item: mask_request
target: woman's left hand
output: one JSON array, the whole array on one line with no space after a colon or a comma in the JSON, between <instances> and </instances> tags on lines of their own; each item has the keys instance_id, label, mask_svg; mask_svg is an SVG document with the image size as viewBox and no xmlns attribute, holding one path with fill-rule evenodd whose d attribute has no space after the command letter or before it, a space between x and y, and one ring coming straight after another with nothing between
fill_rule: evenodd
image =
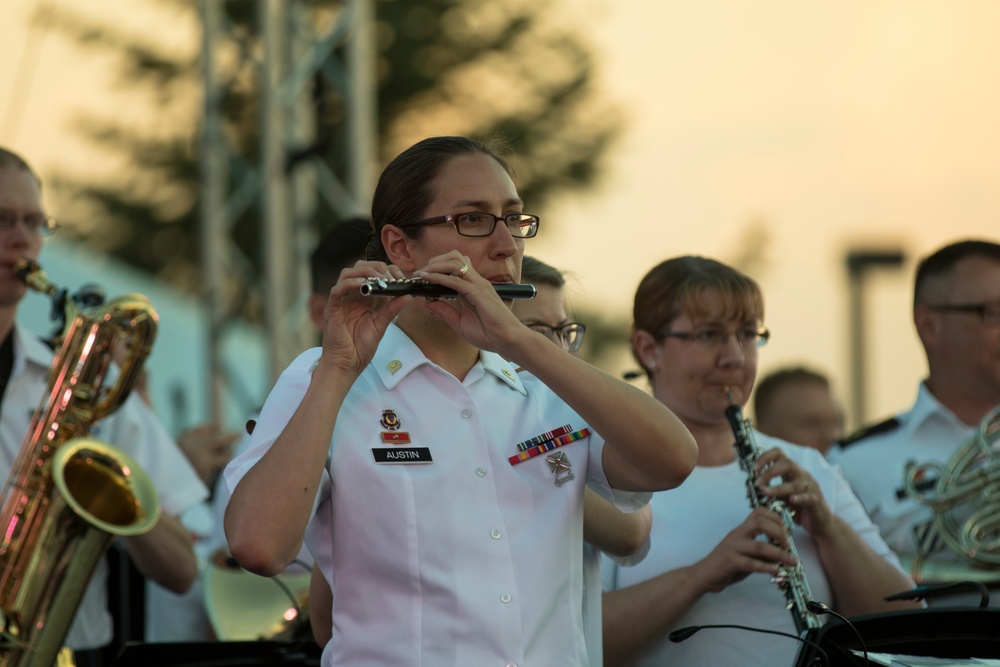
<instances>
[{"instance_id":1,"label":"woman's left hand","mask_svg":"<svg viewBox=\"0 0 1000 667\"><path fill-rule=\"evenodd\" d=\"M793 461L780 449L775 448L762 453L755 464L756 485L765 495L783 500L794 513L794 520L815 537L821 537L832 527L834 516L823 495L818 483L801 467ZM780 478L780 483L772 483L776 478Z\"/></svg>"},{"instance_id":2,"label":"woman's left hand","mask_svg":"<svg viewBox=\"0 0 1000 667\"><path fill-rule=\"evenodd\" d=\"M455 290L459 297L426 301L426 308L447 323L467 341L478 348L498 352L511 340L513 335L524 329L509 307L497 294L493 284L478 274L468 257L454 250L430 260L424 268L415 272L415 276Z\"/></svg>"}]
</instances>

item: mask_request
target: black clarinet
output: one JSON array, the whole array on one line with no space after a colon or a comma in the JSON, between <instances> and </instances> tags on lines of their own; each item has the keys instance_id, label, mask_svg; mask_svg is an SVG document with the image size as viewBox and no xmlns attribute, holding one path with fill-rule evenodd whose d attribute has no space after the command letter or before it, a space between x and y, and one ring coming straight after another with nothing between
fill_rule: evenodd
<instances>
[{"instance_id":1,"label":"black clarinet","mask_svg":"<svg viewBox=\"0 0 1000 667\"><path fill-rule=\"evenodd\" d=\"M396 296L408 294L431 298L456 298L459 294L454 290L419 278L397 279L385 279L372 277L367 279L366 283L360 286L361 294L365 296ZM494 289L502 299L529 299L536 297L536 287L532 284L495 284Z\"/></svg>"},{"instance_id":2,"label":"black clarinet","mask_svg":"<svg viewBox=\"0 0 1000 667\"><path fill-rule=\"evenodd\" d=\"M808 609L807 605L813 598L792 537L794 526L793 515L784 502L778 499L762 495L758 490L755 482L754 467L761 453L752 432L749 420L744 418L740 406L734 403L730 395L730 404L725 413L735 437L734 449L741 469L746 475L746 490L752 509L763 506L780 516L788 537L788 551L797 561L796 566L780 565L777 574L771 579L784 594L787 601L786 609L791 612L797 632L800 636L806 631L820 627L822 624L817 615Z\"/></svg>"}]
</instances>

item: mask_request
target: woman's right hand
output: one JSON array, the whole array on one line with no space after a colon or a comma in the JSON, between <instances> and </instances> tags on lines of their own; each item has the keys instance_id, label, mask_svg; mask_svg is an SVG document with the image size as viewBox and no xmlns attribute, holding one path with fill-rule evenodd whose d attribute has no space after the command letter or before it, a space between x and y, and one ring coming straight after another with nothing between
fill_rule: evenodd
<instances>
[{"instance_id":1,"label":"woman's right hand","mask_svg":"<svg viewBox=\"0 0 1000 667\"><path fill-rule=\"evenodd\" d=\"M331 290L324 312L323 347L322 362L333 364L355 374L360 374L372 358L385 331L402 307L412 299L411 295L392 297L362 296L360 290L367 278L402 279L406 277L398 267L380 262L359 261L352 267L342 270L337 282Z\"/></svg>"},{"instance_id":2,"label":"woman's right hand","mask_svg":"<svg viewBox=\"0 0 1000 667\"><path fill-rule=\"evenodd\" d=\"M775 513L763 507L756 507L745 521L727 535L708 556L694 566L705 592L718 592L754 573L776 574L780 564L792 566L797 562L788 551L789 539L781 518ZM764 535L766 540L757 538Z\"/></svg>"}]
</instances>

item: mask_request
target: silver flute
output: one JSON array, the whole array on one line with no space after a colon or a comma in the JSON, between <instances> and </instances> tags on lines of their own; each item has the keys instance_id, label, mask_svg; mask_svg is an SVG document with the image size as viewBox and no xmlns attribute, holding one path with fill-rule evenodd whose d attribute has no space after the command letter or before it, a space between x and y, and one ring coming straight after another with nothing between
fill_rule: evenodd
<instances>
[{"instance_id":1,"label":"silver flute","mask_svg":"<svg viewBox=\"0 0 1000 667\"><path fill-rule=\"evenodd\" d=\"M783 501L763 494L759 491L755 481L754 467L761 453L752 431L750 421L744 418L740 406L734 403L731 396L727 393L730 404L725 413L735 437L734 449L741 469L746 475L746 490L752 509L763 506L781 517L788 539L788 552L797 560L796 565L792 566L781 564L772 580L784 594L787 601L786 609L791 612L799 636L808 630L820 627L822 624L817 615L808 609L807 605L813 598L792 537L794 527L793 514Z\"/></svg>"},{"instance_id":2,"label":"silver flute","mask_svg":"<svg viewBox=\"0 0 1000 667\"><path fill-rule=\"evenodd\" d=\"M371 277L360 288L361 294L365 296L396 296L408 294L432 298L456 298L459 294L454 290L419 278L397 279L387 279ZM502 299L529 299L536 297L536 287L532 284L495 284L494 289Z\"/></svg>"}]
</instances>

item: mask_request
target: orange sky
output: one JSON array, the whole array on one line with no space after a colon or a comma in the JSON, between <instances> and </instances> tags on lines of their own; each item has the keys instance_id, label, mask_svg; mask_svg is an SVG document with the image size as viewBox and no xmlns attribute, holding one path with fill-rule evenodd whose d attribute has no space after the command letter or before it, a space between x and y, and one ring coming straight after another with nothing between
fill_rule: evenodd
<instances>
[{"instance_id":1,"label":"orange sky","mask_svg":"<svg viewBox=\"0 0 1000 667\"><path fill-rule=\"evenodd\" d=\"M847 307L842 255L850 247L899 247L909 257L902 273L877 277L869 294L871 417L909 406L925 366L909 321L908 300L915 259L958 237L1000 237L1000 136L995 127L1000 111L1000 43L993 34L1000 21L1000 4L987 0L950 3L922 0L846 1L834 3L648 0L559 0L568 9L558 20L586 29L600 51L601 77L608 96L618 100L628 124L605 182L591 192L566 197L546 210L547 225L528 251L578 275L577 302L626 318L635 285L647 269L666 257L693 252L731 261L760 244L764 261L752 270L765 289L772 340L762 359L762 371L789 361L807 361L831 372L841 393L847 392ZM74 136L71 119L81 111L114 112L124 125L143 125L148 116L137 102L109 93L110 58L75 48L57 35L35 34L26 51L26 19L36 2L9 0L0 5L0 40L7 54L0 69L0 143L25 153L44 175L57 166L104 171L115 167ZM191 15L141 0L49 0L54 4L116 21L183 49ZM33 77L17 79L19 57L34 52Z\"/></svg>"}]
</instances>

